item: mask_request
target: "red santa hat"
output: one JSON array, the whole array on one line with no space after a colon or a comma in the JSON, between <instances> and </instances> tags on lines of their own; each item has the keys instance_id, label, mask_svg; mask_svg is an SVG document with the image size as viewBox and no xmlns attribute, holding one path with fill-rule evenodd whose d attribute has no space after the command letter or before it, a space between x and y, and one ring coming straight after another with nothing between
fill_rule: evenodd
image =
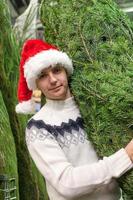
<instances>
[{"instance_id":1,"label":"red santa hat","mask_svg":"<svg viewBox=\"0 0 133 200\"><path fill-rule=\"evenodd\" d=\"M36 82L36 80L38 76L41 72L42 70L50 66L54 66L57 64L61 64L67 70L68 74L69 75L73 73L73 67L71 59L69 58L67 54L63 52L58 50L58 48L39 39L31 39L26 41L22 49L21 55L20 66L20 74L18 86L18 97L19 103L16 107L16 112L18 113L22 113L26 114L31 113L35 113L35 103L32 98L32 94L33 90L37 89Z\"/></svg>"}]
</instances>

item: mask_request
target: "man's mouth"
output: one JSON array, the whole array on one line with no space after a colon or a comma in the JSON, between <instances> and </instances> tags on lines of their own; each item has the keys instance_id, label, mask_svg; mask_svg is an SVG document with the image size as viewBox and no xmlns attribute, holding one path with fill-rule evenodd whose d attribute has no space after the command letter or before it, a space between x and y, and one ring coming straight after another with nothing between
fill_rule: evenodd
<instances>
[{"instance_id":1,"label":"man's mouth","mask_svg":"<svg viewBox=\"0 0 133 200\"><path fill-rule=\"evenodd\" d=\"M60 88L62 85L59 86L55 87L49 89L50 91L55 90L61 89Z\"/></svg>"}]
</instances>

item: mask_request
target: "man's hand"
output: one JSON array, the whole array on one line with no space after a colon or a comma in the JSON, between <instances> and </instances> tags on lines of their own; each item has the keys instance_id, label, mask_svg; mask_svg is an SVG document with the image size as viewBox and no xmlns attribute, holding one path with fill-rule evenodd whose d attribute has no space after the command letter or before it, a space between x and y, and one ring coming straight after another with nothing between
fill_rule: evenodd
<instances>
[{"instance_id":1,"label":"man's hand","mask_svg":"<svg viewBox=\"0 0 133 200\"><path fill-rule=\"evenodd\" d=\"M133 139L132 139L125 148L126 151L132 162L133 162Z\"/></svg>"}]
</instances>

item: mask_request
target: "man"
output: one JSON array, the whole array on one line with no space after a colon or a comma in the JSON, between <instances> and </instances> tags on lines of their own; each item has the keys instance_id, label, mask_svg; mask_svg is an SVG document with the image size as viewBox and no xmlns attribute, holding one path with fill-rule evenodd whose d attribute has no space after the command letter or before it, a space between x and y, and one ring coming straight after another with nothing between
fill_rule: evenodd
<instances>
[{"instance_id":1,"label":"man","mask_svg":"<svg viewBox=\"0 0 133 200\"><path fill-rule=\"evenodd\" d=\"M28 40L25 44L22 51L20 66L20 75L18 91L19 103L16 108L16 112L26 113L33 112L36 106L32 97L32 91L37 88L40 89L46 98L46 103L28 122L26 130L26 141L29 152L39 170L45 178L48 192L50 200L68 200L72 199L81 200L116 200L120 199L120 190L115 179L119 177L132 168L133 168L133 140L125 147L109 157L104 157L103 160L98 160L98 158L93 147L87 137L84 128L83 122L78 108L71 93L68 83L70 77L73 71L72 63L67 54L60 51L54 46L46 43L40 40Z\"/></svg>"}]
</instances>

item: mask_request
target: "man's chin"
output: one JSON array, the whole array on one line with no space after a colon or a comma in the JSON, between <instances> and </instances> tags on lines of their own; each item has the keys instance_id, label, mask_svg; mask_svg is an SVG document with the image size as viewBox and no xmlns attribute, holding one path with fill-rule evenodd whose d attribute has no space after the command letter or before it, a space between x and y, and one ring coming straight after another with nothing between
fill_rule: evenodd
<instances>
[{"instance_id":1,"label":"man's chin","mask_svg":"<svg viewBox=\"0 0 133 200\"><path fill-rule=\"evenodd\" d=\"M49 99L54 100L65 100L66 99L66 95L52 95L54 96L50 96Z\"/></svg>"}]
</instances>

